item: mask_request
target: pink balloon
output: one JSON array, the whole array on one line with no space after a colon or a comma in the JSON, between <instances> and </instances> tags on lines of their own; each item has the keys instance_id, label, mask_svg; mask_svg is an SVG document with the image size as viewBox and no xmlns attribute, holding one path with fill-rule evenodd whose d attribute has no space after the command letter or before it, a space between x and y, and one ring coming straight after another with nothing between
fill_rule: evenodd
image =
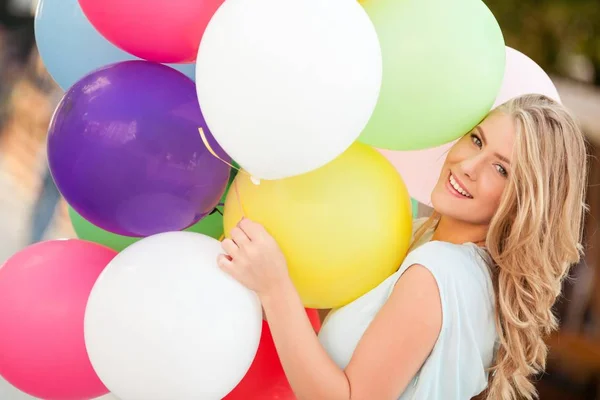
<instances>
[{"instance_id":1,"label":"pink balloon","mask_svg":"<svg viewBox=\"0 0 600 400\"><path fill-rule=\"evenodd\" d=\"M47 400L78 400L95 398L107 394L108 390L98 378L88 358L84 340L84 315L87 301L94 283L107 264L118 254L114 251L94 243L78 240L57 240L39 243L26 248L13 256L0 269L0 375L17 388L30 395Z\"/></svg>"},{"instance_id":2,"label":"pink balloon","mask_svg":"<svg viewBox=\"0 0 600 400\"><path fill-rule=\"evenodd\" d=\"M514 98L527 94L542 94L560 103L561 100L557 90L551 79L542 68L526 55L518 51L507 46L506 49L506 66L504 79L498 96L493 107L494 108Z\"/></svg>"},{"instance_id":3,"label":"pink balloon","mask_svg":"<svg viewBox=\"0 0 600 400\"><path fill-rule=\"evenodd\" d=\"M107 39L118 47L140 58L155 62L168 63L190 63L196 59L200 41L208 23L224 0L79 0L82 9L95 28Z\"/></svg>"},{"instance_id":4,"label":"pink balloon","mask_svg":"<svg viewBox=\"0 0 600 400\"><path fill-rule=\"evenodd\" d=\"M411 197L423 204L431 205L431 193L437 182L447 153L455 142L452 142L441 146L424 150L403 152L397 151L379 150L394 165L405 181ZM502 87L493 107L494 108L512 99L523 95L536 93L545 95L561 103L557 89L550 78L541 67L523 53L506 46L506 68Z\"/></svg>"},{"instance_id":5,"label":"pink balloon","mask_svg":"<svg viewBox=\"0 0 600 400\"><path fill-rule=\"evenodd\" d=\"M431 205L431 193L437 182L447 153L455 142L445 144L434 148L415 151L395 151L378 149L395 167L402 177L409 191L411 197L421 203L427 205Z\"/></svg>"}]
</instances>

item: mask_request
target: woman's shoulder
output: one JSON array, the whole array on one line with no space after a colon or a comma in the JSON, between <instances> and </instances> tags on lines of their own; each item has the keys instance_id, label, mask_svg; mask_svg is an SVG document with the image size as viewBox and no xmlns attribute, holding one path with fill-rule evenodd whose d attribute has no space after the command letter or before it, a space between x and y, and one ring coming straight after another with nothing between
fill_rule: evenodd
<instances>
[{"instance_id":1,"label":"woman's shoulder","mask_svg":"<svg viewBox=\"0 0 600 400\"><path fill-rule=\"evenodd\" d=\"M483 360L485 365L490 365L493 354L493 347L497 337L495 325L495 297L490 266L484 250L471 243L459 245L440 241L430 241L413 250L407 257L401 268L401 274L413 265L420 265L430 271L434 277L438 286L441 301L443 317L443 332L454 332L448 336L456 338L458 332L475 332L472 337L459 339L465 339L464 343L471 345L476 344L478 352L477 358Z\"/></svg>"},{"instance_id":2,"label":"woman's shoulder","mask_svg":"<svg viewBox=\"0 0 600 400\"><path fill-rule=\"evenodd\" d=\"M489 260L485 255L485 250L478 248L474 243L456 244L442 241L430 240L417 246L409 252L403 264L410 263L415 263L419 264L423 261L446 269L450 267L455 267L459 269L467 268L473 264L482 265L487 265Z\"/></svg>"},{"instance_id":3,"label":"woman's shoulder","mask_svg":"<svg viewBox=\"0 0 600 400\"><path fill-rule=\"evenodd\" d=\"M430 271L435 278L441 293L450 291L460 296L478 297L478 300L493 301L493 289L489 258L485 255L485 250L478 248L475 244L469 243L460 245L438 241L430 241L419 246L408 254L400 269L400 275L413 265L421 265Z\"/></svg>"}]
</instances>

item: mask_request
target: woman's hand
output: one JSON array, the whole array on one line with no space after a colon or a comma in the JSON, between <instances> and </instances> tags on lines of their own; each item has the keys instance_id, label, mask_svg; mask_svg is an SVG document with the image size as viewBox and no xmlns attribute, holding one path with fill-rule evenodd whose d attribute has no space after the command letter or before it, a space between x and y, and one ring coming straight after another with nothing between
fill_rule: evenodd
<instances>
[{"instance_id":1,"label":"woman's hand","mask_svg":"<svg viewBox=\"0 0 600 400\"><path fill-rule=\"evenodd\" d=\"M286 260L274 238L259 224L245 218L229 233L231 238L227 238L222 241L222 247L226 254L219 255L217 262L222 269L249 289L254 291L261 297L267 296L280 287L289 279Z\"/></svg>"}]
</instances>

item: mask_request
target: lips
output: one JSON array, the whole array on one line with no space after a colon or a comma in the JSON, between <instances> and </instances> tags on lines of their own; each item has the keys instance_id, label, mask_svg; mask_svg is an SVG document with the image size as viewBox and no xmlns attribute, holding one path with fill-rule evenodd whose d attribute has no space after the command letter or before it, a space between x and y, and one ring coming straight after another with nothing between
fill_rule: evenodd
<instances>
[{"instance_id":1,"label":"lips","mask_svg":"<svg viewBox=\"0 0 600 400\"><path fill-rule=\"evenodd\" d=\"M461 184L459 180L451 173L448 179L448 182L452 189L457 193L463 197L472 199L473 197Z\"/></svg>"}]
</instances>

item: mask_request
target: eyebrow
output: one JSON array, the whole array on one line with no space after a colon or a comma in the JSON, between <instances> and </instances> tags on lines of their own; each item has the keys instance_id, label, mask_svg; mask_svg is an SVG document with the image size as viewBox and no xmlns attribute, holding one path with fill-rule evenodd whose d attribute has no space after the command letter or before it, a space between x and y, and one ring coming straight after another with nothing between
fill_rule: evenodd
<instances>
[{"instance_id":1,"label":"eyebrow","mask_svg":"<svg viewBox=\"0 0 600 400\"><path fill-rule=\"evenodd\" d=\"M485 133L481 126L476 126L475 129L481 136L482 140L485 143L483 144L487 144L487 141ZM497 158L506 163L509 165L511 163L509 159L502 155L496 152L494 154Z\"/></svg>"}]
</instances>

